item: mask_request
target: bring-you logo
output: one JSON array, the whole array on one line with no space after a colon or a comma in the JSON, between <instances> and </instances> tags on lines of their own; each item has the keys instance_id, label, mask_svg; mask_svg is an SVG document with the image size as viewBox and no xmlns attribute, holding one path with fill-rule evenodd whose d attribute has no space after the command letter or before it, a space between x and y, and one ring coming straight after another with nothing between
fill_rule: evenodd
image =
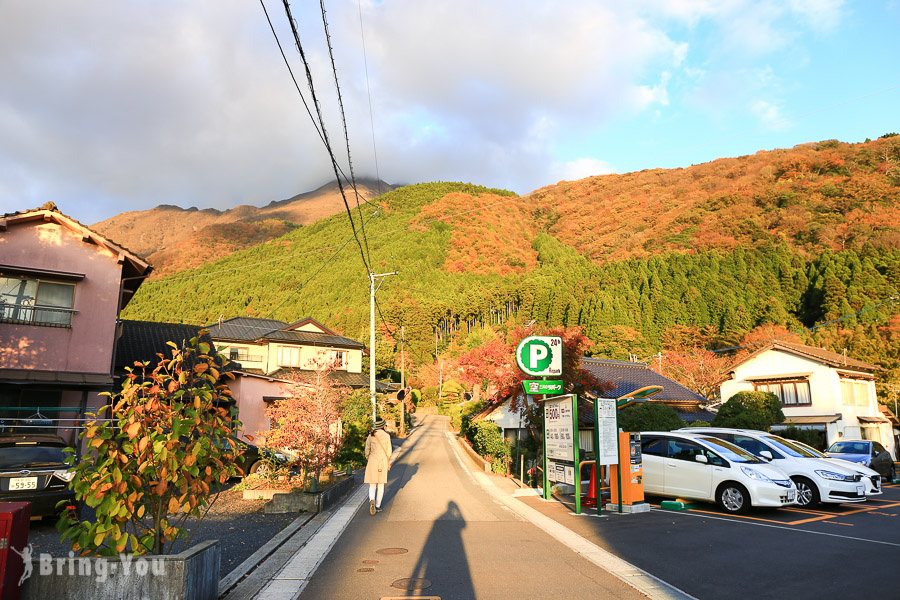
<instances>
[{"instance_id":1,"label":"bring-you logo","mask_svg":"<svg viewBox=\"0 0 900 600\"><path fill-rule=\"evenodd\" d=\"M32 545L29 544L21 550L10 548L22 558L24 565L24 570L19 581L19 586L33 576L46 576L87 577L92 578L98 583L104 583L111 576L117 573L127 576L133 573L138 576L165 576L166 561L160 558L148 558L121 553L117 558L95 557L76 557L73 551L68 552L68 557L55 557L46 553L40 553L35 559Z\"/></svg>"}]
</instances>

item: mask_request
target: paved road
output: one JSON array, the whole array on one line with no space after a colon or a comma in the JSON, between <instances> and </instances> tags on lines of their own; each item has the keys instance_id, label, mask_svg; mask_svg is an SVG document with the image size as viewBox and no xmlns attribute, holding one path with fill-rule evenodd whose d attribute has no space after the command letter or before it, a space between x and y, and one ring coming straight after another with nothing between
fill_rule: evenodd
<instances>
[{"instance_id":1,"label":"paved road","mask_svg":"<svg viewBox=\"0 0 900 600\"><path fill-rule=\"evenodd\" d=\"M542 598L593 599L599 598L644 599L640 593L568 549L558 541L497 502L479 486L460 461L446 431L447 418L428 414L417 428L399 445L385 494L384 511L371 517L366 502L311 578L301 597L305 599L374 599L412 595L439 597L444 600L482 598ZM403 580L417 590L408 592Z\"/></svg>"}]
</instances>

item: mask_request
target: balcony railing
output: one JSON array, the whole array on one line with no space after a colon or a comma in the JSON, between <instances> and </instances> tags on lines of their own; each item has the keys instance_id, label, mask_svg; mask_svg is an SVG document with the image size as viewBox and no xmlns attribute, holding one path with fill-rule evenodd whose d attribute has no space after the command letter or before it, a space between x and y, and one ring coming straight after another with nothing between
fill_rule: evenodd
<instances>
[{"instance_id":1,"label":"balcony railing","mask_svg":"<svg viewBox=\"0 0 900 600\"><path fill-rule=\"evenodd\" d=\"M0 322L7 323L69 328L71 324L72 315L78 311L71 308L36 306L24 304L13 304L0 302Z\"/></svg>"}]
</instances>

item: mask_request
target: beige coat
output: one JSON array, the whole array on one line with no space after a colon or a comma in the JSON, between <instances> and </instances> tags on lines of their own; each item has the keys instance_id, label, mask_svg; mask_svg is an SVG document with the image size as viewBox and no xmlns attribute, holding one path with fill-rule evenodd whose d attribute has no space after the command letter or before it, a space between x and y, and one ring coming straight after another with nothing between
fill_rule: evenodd
<instances>
[{"instance_id":1,"label":"beige coat","mask_svg":"<svg viewBox=\"0 0 900 600\"><path fill-rule=\"evenodd\" d=\"M366 441L365 448L365 455L368 461L365 473L364 483L386 483L390 464L391 445L389 434L382 430L376 430L373 435L369 436Z\"/></svg>"}]
</instances>

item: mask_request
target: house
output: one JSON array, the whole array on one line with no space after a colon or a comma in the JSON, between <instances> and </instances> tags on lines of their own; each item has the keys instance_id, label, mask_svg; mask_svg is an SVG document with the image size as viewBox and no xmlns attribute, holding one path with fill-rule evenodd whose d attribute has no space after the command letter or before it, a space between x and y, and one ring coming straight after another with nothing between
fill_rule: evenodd
<instances>
[{"instance_id":1,"label":"house","mask_svg":"<svg viewBox=\"0 0 900 600\"><path fill-rule=\"evenodd\" d=\"M159 360L158 353L169 358L172 349L167 343L171 341L180 346L185 342L199 335L204 327L196 325L129 320L121 320L116 348L116 362L115 375L117 387L127 372L126 367L136 370L135 362L149 362L149 369L153 368ZM237 437L258 444L257 434L269 428L268 420L265 416L265 404L283 396L282 388L286 380L244 372L240 363L230 362L223 368L223 372L231 372L232 376L223 376L221 382L228 385L243 426ZM208 343L215 343L205 334Z\"/></svg>"},{"instance_id":2,"label":"house","mask_svg":"<svg viewBox=\"0 0 900 600\"><path fill-rule=\"evenodd\" d=\"M662 391L652 397L649 401L663 403L673 408L686 423L693 423L699 421L710 422L715 415L703 408L708 401L702 396L650 369L648 363L621 361L586 357L581 359L581 368L590 371L599 381L608 382L612 386L605 390L593 390L592 395L601 398L618 398L643 387L651 385L662 386ZM503 428L505 439L513 440L525 432L520 413L509 411L510 401L502 402L498 401L485 407L475 417L493 421ZM593 437L594 419L592 406L587 402L579 402L579 446L583 451L593 452Z\"/></svg>"},{"instance_id":3,"label":"house","mask_svg":"<svg viewBox=\"0 0 900 600\"><path fill-rule=\"evenodd\" d=\"M117 316L153 269L144 259L60 212L52 202L38 209L6 214L0 220L0 429L8 431L57 433L73 443L75 421L85 412L101 407L106 399L97 393L111 390Z\"/></svg>"},{"instance_id":4,"label":"house","mask_svg":"<svg viewBox=\"0 0 900 600\"><path fill-rule=\"evenodd\" d=\"M721 397L726 400L740 391L764 391L774 393L782 402L785 421L772 429L781 429L789 425L822 431L827 445L841 438L874 440L889 448L893 454L895 445L890 422L882 415L877 401L874 375L881 367L824 349L781 340L776 340L762 347L734 365L729 378L720 385Z\"/></svg>"}]
</instances>

